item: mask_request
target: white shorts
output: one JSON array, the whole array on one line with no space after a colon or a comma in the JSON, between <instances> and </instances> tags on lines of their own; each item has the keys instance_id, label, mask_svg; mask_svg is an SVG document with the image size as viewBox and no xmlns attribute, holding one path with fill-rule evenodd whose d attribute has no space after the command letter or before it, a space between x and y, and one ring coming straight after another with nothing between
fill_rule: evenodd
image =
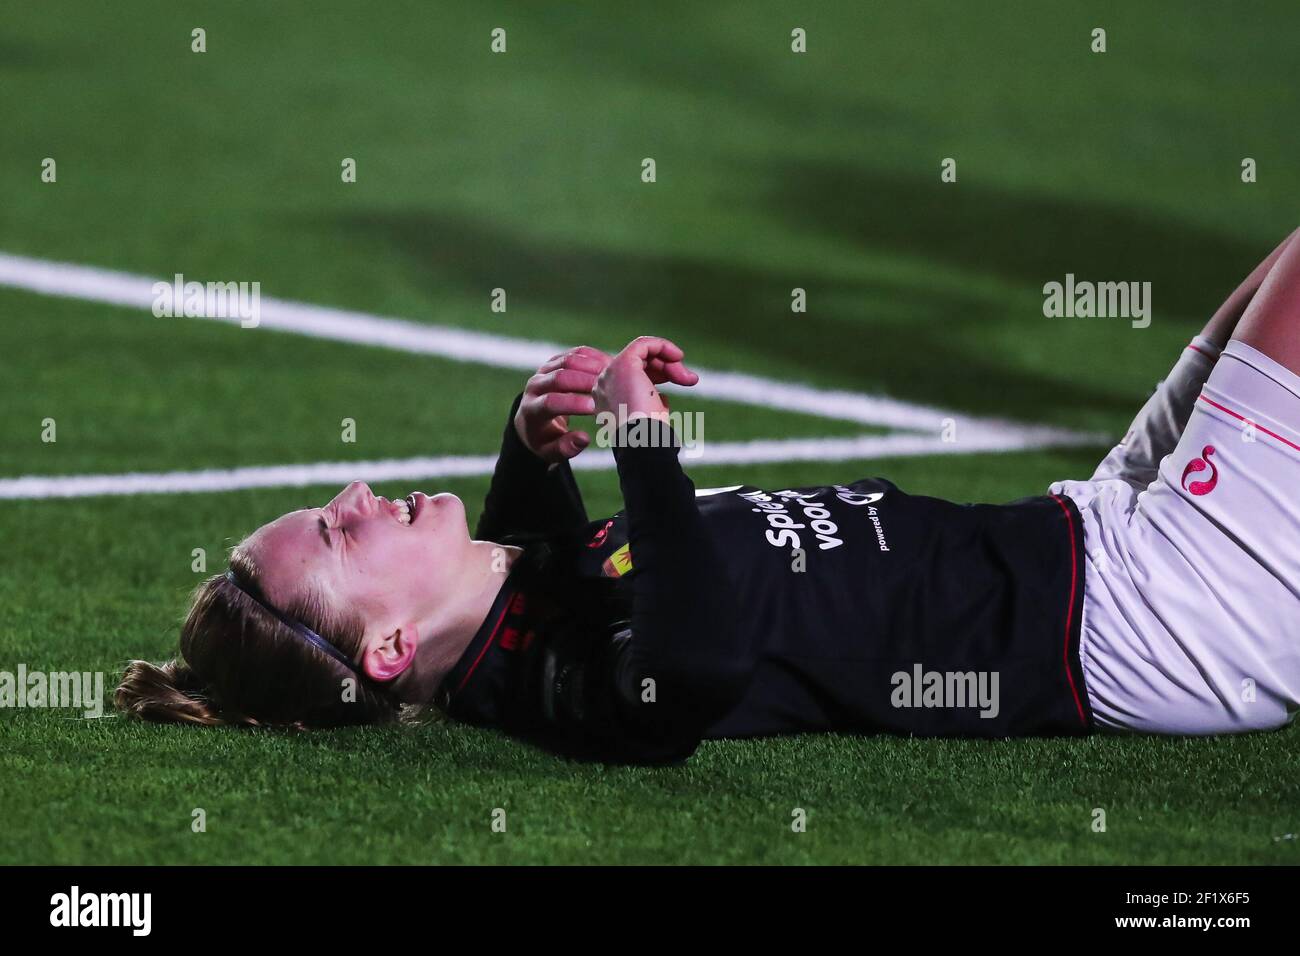
<instances>
[{"instance_id":1,"label":"white shorts","mask_svg":"<svg viewBox=\"0 0 1300 956\"><path fill-rule=\"evenodd\" d=\"M1289 724L1300 708L1300 430L1300 377L1253 348L1233 340L1223 352L1195 402L1171 453L1160 449L1159 466L1131 467L1126 452L1135 434L1108 456L1091 480L1056 483L1052 492L1068 494L1082 511L1088 555L1080 653L1088 696L1098 728L1168 734L1212 734L1276 728Z\"/></svg>"}]
</instances>

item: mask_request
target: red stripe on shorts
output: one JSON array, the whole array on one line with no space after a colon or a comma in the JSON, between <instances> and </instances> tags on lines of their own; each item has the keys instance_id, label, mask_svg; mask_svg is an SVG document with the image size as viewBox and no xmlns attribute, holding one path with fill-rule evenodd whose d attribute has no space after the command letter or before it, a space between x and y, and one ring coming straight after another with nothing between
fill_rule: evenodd
<instances>
[{"instance_id":1,"label":"red stripe on shorts","mask_svg":"<svg viewBox=\"0 0 1300 956\"><path fill-rule=\"evenodd\" d=\"M1081 722L1087 725L1087 719L1075 682L1070 657L1070 650L1072 631L1072 617L1075 600L1078 575L1074 522L1071 512L1058 495L1051 496L1066 515L1070 539L1071 571L1071 585L1065 630L1064 651L1063 657L1068 681Z\"/></svg>"},{"instance_id":2,"label":"red stripe on shorts","mask_svg":"<svg viewBox=\"0 0 1300 956\"><path fill-rule=\"evenodd\" d=\"M1257 430L1269 436L1295 450L1300 452L1300 446L1284 437L1256 423L1252 420L1241 414L1228 408L1201 394L1199 399L1233 417L1249 424Z\"/></svg>"}]
</instances>

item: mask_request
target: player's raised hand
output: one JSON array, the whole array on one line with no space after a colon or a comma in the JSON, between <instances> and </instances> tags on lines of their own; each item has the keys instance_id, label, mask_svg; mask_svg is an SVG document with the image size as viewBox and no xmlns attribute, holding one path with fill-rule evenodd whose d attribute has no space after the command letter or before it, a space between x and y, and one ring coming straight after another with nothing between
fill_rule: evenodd
<instances>
[{"instance_id":1,"label":"player's raised hand","mask_svg":"<svg viewBox=\"0 0 1300 956\"><path fill-rule=\"evenodd\" d=\"M660 418L667 417L668 405L655 386L668 382L684 386L692 386L698 382L699 376L684 365L684 351L668 339L651 336L643 336L634 340L609 362L599 375L593 391L596 413L610 413L628 418L644 415Z\"/></svg>"},{"instance_id":2,"label":"player's raised hand","mask_svg":"<svg viewBox=\"0 0 1300 956\"><path fill-rule=\"evenodd\" d=\"M522 443L539 457L551 464L573 458L591 443L588 432L569 429L569 415L594 414L595 406L592 392L598 377L612 360L608 354L588 346L580 346L554 356L541 366L528 382L514 420L514 426Z\"/></svg>"}]
</instances>

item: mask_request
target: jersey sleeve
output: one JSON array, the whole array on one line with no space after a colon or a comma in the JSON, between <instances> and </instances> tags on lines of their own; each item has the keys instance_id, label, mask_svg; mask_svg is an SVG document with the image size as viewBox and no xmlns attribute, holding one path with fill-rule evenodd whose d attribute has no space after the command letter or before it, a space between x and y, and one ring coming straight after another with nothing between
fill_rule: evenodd
<instances>
[{"instance_id":1,"label":"jersey sleeve","mask_svg":"<svg viewBox=\"0 0 1300 956\"><path fill-rule=\"evenodd\" d=\"M567 462L550 465L531 452L518 437L513 422L521 400L522 394L514 400L505 428L500 451L482 513L475 531L475 537L482 540L497 540L512 534L556 534L572 531L586 524L587 516L577 483Z\"/></svg>"},{"instance_id":2,"label":"jersey sleeve","mask_svg":"<svg viewBox=\"0 0 1300 956\"><path fill-rule=\"evenodd\" d=\"M721 554L697 506L694 485L681 469L675 433L668 424L645 418L644 423L655 433L653 440L633 447L622 433L614 451L629 527L629 541L637 571L631 576L632 604L630 638L622 649L613 673L617 696L636 740L660 754L689 755L709 727L737 704L748 685L757 662L748 637L738 625L737 597Z\"/></svg>"}]
</instances>

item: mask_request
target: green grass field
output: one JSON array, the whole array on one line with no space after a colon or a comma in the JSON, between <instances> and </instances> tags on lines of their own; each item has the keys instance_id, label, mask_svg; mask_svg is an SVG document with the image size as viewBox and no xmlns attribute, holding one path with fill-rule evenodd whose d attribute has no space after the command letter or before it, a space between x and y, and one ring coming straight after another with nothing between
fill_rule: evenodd
<instances>
[{"instance_id":1,"label":"green grass field","mask_svg":"<svg viewBox=\"0 0 1300 956\"><path fill-rule=\"evenodd\" d=\"M131 3L54 2L12 7L0 27L0 251L148 275L260 281L264 295L515 336L614 348L643 331L673 336L699 365L1118 436L1179 349L1244 274L1296 223L1300 173L1294 3L1022 3L721 4ZM0 714L0 863L1298 863L1300 733L1235 738L972 742L830 736L706 744L686 766L656 770L572 764L484 731L447 724L318 733L202 731L15 708ZM207 323L0 287L0 479L492 453L521 374L447 360ZM0 669L119 671L127 657L170 657L194 574L193 548L214 559L260 523L337 491L325 487L0 502ZM879 473L912 491L969 500L1008 500L1090 472L1104 447L929 458L696 469L697 484L798 485ZM1153 282L1154 322L1043 318L1041 286L1065 276ZM854 425L725 402L682 402L708 412L710 440L861 434ZM593 516L619 507L613 474L581 476ZM445 482L476 513L487 478ZM808 289L808 314L790 314L794 286ZM507 28L508 53L490 53L489 31ZM792 28L807 29L808 54L790 52ZM489 311L493 287L508 289L508 312ZM341 418L357 420L358 442L340 443ZM1090 31L1107 29L1108 52L1090 53ZM340 182L342 158L357 159L357 183ZM957 183L939 182L944 157L957 159ZM207 53L190 52L192 28L207 30ZM656 159L657 183L640 182L642 158ZM1258 183L1241 182L1242 158L1258 162ZM807 833L790 832L794 807L808 811ZM43 158L57 160L57 183L40 182ZM495 807L508 811L507 833L489 829ZM207 833L190 832L193 809L207 811ZM44 418L57 420L57 443L41 442ZM1092 833L1093 808L1106 809L1107 832Z\"/></svg>"}]
</instances>

